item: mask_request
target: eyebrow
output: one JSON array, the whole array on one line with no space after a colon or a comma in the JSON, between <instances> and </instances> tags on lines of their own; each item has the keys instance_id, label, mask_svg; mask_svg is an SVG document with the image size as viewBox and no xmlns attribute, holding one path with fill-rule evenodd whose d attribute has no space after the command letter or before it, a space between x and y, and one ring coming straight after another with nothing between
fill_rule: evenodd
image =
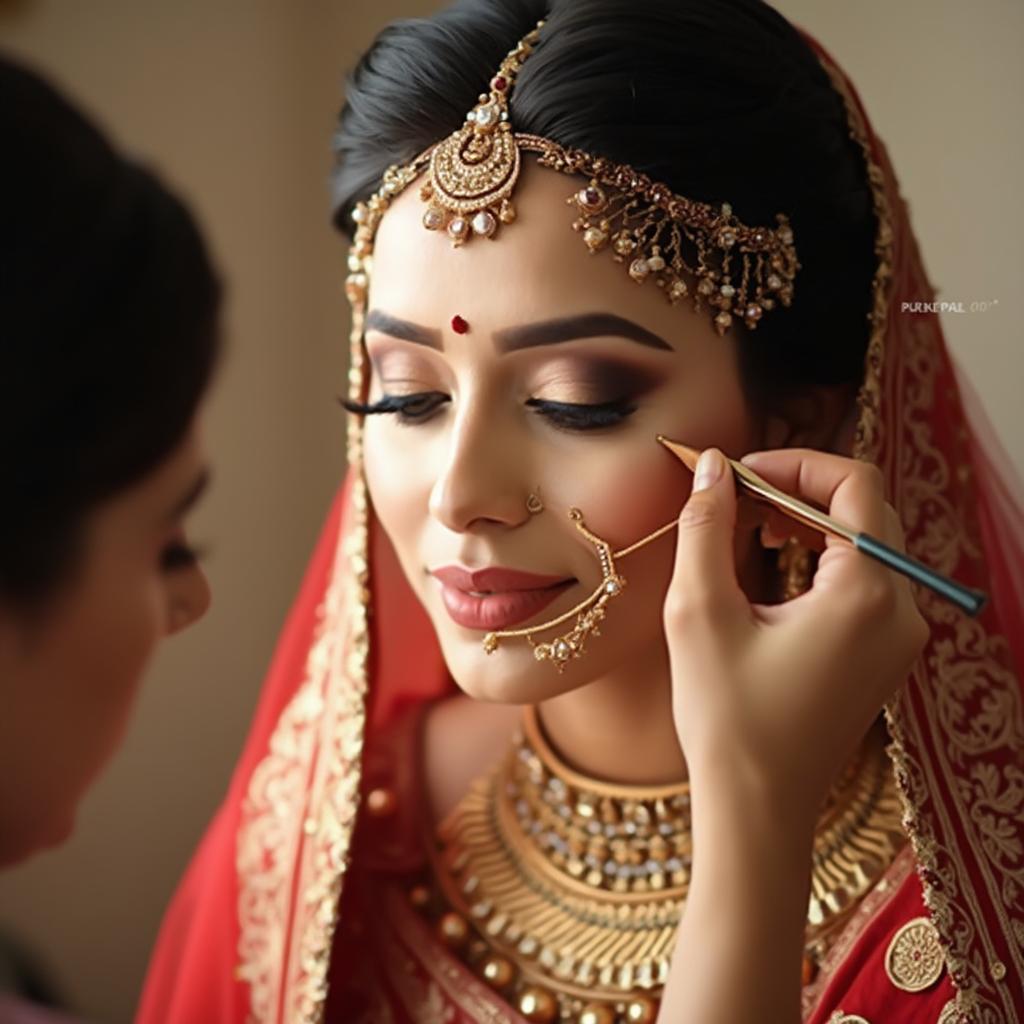
<instances>
[{"instance_id":1,"label":"eyebrow","mask_svg":"<svg viewBox=\"0 0 1024 1024\"><path fill-rule=\"evenodd\" d=\"M203 468L187 492L177 503L172 510L170 518L177 521L196 505L209 486L211 475L209 468Z\"/></svg>"},{"instance_id":2,"label":"eyebrow","mask_svg":"<svg viewBox=\"0 0 1024 1024\"><path fill-rule=\"evenodd\" d=\"M564 342L578 339L611 336L620 337L659 350L674 351L673 347L662 338L638 324L615 314L603 312L590 312L505 328L494 332L493 338L499 352L504 353L527 348ZM440 331L398 318L376 308L368 313L365 325L366 330L377 330L390 336L439 350L443 349Z\"/></svg>"}]
</instances>

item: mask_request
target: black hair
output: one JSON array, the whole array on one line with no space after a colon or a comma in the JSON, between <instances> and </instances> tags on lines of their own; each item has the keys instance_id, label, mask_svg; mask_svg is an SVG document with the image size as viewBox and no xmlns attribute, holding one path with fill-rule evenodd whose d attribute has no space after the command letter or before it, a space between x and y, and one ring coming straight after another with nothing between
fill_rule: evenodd
<instances>
[{"instance_id":1,"label":"black hair","mask_svg":"<svg viewBox=\"0 0 1024 1024\"><path fill-rule=\"evenodd\" d=\"M36 73L0 57L0 133L4 155L0 165L0 469L4 489L0 505L0 599L19 603L39 600L68 576L76 563L85 517L91 509L155 469L183 441L214 369L220 344L218 325L220 285L191 214L149 171L115 150L89 120Z\"/></svg>"},{"instance_id":2,"label":"black hair","mask_svg":"<svg viewBox=\"0 0 1024 1024\"><path fill-rule=\"evenodd\" d=\"M793 306L770 311L752 332L733 322L739 337L740 368L747 397L761 409L815 386L857 386L862 379L867 345L876 224L863 154L850 136L844 105L812 50L793 25L762 0L461 0L432 17L399 21L383 30L349 76L335 143L334 223L348 233L353 206L377 188L386 166L407 161L460 126L506 53L542 18L546 19L536 51L525 61L510 99L510 120L516 129L634 166L682 195L712 203L729 202L741 222L774 226L777 211L789 215L801 268L796 275Z\"/></svg>"}]
</instances>

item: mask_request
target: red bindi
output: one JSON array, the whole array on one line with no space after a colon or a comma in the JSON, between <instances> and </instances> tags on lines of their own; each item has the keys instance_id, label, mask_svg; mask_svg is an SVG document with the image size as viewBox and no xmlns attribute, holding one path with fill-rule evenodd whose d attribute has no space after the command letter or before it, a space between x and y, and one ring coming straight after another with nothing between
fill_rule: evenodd
<instances>
[{"instance_id":1,"label":"red bindi","mask_svg":"<svg viewBox=\"0 0 1024 1024\"><path fill-rule=\"evenodd\" d=\"M467 333L469 329L469 325L467 321L459 315L454 315L451 320L451 326L454 332L459 334L463 334Z\"/></svg>"}]
</instances>

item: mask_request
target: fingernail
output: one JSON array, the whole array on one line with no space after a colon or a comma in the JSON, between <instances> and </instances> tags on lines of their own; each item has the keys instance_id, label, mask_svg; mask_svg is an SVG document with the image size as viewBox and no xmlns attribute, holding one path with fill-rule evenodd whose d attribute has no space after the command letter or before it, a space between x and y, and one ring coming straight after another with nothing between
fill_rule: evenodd
<instances>
[{"instance_id":1,"label":"fingernail","mask_svg":"<svg viewBox=\"0 0 1024 1024\"><path fill-rule=\"evenodd\" d=\"M702 452L697 463L692 491L698 492L708 488L712 485L721 477L724 467L724 461L719 450L710 447Z\"/></svg>"}]
</instances>

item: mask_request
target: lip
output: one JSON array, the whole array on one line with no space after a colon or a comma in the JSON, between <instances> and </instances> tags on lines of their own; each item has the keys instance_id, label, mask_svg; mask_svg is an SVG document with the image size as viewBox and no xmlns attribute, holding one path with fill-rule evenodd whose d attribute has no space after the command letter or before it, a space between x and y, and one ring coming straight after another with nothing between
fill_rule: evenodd
<instances>
[{"instance_id":1,"label":"lip","mask_svg":"<svg viewBox=\"0 0 1024 1024\"><path fill-rule=\"evenodd\" d=\"M570 577L537 574L498 566L469 570L457 565L450 565L431 570L432 574L447 586L466 592L471 591L493 591L497 593L543 589L567 581Z\"/></svg>"},{"instance_id":2,"label":"lip","mask_svg":"<svg viewBox=\"0 0 1024 1024\"><path fill-rule=\"evenodd\" d=\"M442 600L449 615L457 624L468 628L485 630L502 629L522 622L535 615L576 582L574 578L535 574L501 567L491 567L471 571L458 566L447 566L431 571L440 582ZM482 596L468 593L472 590L495 590L493 594Z\"/></svg>"}]
</instances>

